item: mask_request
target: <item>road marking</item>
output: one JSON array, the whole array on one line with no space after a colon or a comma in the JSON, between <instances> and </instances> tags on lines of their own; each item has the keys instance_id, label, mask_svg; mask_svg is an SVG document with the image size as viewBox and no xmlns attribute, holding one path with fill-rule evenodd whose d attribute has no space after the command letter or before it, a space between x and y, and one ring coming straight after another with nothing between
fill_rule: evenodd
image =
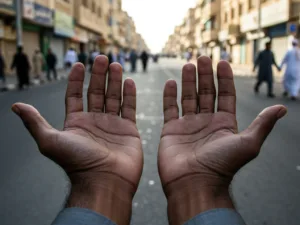
<instances>
[{"instance_id":1,"label":"road marking","mask_svg":"<svg viewBox=\"0 0 300 225\"><path fill-rule=\"evenodd\" d=\"M148 186L153 186L155 183L155 181L151 180L149 180L148 184L150 185Z\"/></svg>"}]
</instances>

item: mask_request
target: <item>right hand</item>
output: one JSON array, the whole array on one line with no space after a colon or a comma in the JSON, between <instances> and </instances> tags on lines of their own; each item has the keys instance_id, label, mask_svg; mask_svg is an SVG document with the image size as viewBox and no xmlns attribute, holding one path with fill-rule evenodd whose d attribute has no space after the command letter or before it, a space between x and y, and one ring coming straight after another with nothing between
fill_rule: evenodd
<instances>
[{"instance_id":1,"label":"right hand","mask_svg":"<svg viewBox=\"0 0 300 225\"><path fill-rule=\"evenodd\" d=\"M91 209L111 219L119 225L129 224L131 213L131 203L138 186L143 166L143 156L140 136L136 127L136 88L133 79L125 79L123 93L121 93L122 87L122 67L116 63L110 65L109 70L108 83L106 92L106 76L108 69L108 61L106 56L98 56L95 61L88 91L88 112L83 112L83 87L85 71L83 65L79 63L74 65L70 74L65 100L66 106L66 116L63 131L59 131L50 126L34 107L20 103L12 105L13 111L18 114L37 143L41 152L62 167L70 178L72 184L71 195L68 203L68 207L79 207ZM123 95L123 104L120 103Z\"/></svg>"},{"instance_id":2,"label":"right hand","mask_svg":"<svg viewBox=\"0 0 300 225\"><path fill-rule=\"evenodd\" d=\"M247 163L257 156L264 141L273 128L277 120L286 115L286 107L279 105L264 109L245 131L238 133L236 117L236 96L232 71L229 64L225 61L219 62L217 71L219 92L217 112L215 112L215 99L216 93L211 60L207 57L199 57L198 62L198 94L196 88L196 69L194 65L188 64L184 66L182 74L182 101L183 117L179 119L179 114L177 102L177 90L175 81L169 80L166 84L164 92L164 114L165 122L160 143L158 160L159 172L162 183L169 205L169 216L170 224L182 224L193 217L202 212L215 208L234 208L229 193L228 188L236 172Z\"/></svg>"}]
</instances>

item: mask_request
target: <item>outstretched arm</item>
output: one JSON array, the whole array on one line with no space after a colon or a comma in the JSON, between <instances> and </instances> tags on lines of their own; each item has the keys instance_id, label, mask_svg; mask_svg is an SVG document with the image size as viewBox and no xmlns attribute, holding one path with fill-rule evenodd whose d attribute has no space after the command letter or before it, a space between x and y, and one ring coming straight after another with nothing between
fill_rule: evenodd
<instances>
[{"instance_id":1,"label":"outstretched arm","mask_svg":"<svg viewBox=\"0 0 300 225\"><path fill-rule=\"evenodd\" d=\"M244 225L242 218L236 211L229 193L229 186L235 174L246 164L259 154L261 147L268 135L272 130L276 122L286 114L286 107L279 105L273 106L263 110L247 129L239 133L236 118L236 95L232 70L227 62L223 61L219 63L217 68L218 86L218 94L216 91L213 74L212 61L207 57L199 57L198 62L198 72L193 64L186 64L182 71L182 86L181 103L183 115L179 117L179 108L177 104L177 86L175 80L170 80L166 83L164 93L164 114L165 122L162 133L158 156L159 172L165 194L168 201L168 211L169 221L171 225L191 224L196 225ZM216 97L218 101L216 110L215 103ZM198 79L198 89L196 84Z\"/></svg>"},{"instance_id":2,"label":"outstretched arm","mask_svg":"<svg viewBox=\"0 0 300 225\"><path fill-rule=\"evenodd\" d=\"M141 143L135 120L136 100L136 88L133 79L125 79L122 94L122 68L118 63L111 64L109 68L107 57L98 55L94 64L87 96L88 102L88 112L83 112L83 87L85 71L83 64L77 63L73 66L70 74L65 98L66 108L66 116L63 131L59 131L50 126L47 122L34 107L21 103L15 103L11 109L20 117L35 140L41 153L61 166L69 177L71 182L71 193L67 202L66 209L61 212L54 223L55 225L76 224L110 224L114 222L119 225L126 225L130 224L132 200L137 189L142 171L143 157ZM108 73L108 83L106 86L107 71Z\"/></svg>"}]
</instances>

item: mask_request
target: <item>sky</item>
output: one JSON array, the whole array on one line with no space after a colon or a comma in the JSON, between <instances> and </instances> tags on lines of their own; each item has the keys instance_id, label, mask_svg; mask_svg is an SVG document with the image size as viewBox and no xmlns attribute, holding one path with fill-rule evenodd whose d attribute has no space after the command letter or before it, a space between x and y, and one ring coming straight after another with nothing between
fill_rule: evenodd
<instances>
[{"instance_id":1,"label":"sky","mask_svg":"<svg viewBox=\"0 0 300 225\"><path fill-rule=\"evenodd\" d=\"M145 40L152 53L157 53L161 51L168 38L169 35L172 34L176 25L180 25L183 21L188 9L196 5L196 0L123 0L122 2L123 6L123 10L127 11L129 15L133 18L136 26L137 32L139 32Z\"/></svg>"}]
</instances>

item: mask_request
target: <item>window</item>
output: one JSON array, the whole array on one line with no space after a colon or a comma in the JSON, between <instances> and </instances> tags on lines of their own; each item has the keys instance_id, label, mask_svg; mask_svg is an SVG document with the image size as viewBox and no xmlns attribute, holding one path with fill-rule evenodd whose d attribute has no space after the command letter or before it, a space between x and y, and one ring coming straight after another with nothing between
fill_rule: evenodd
<instances>
[{"instance_id":1,"label":"window","mask_svg":"<svg viewBox=\"0 0 300 225\"><path fill-rule=\"evenodd\" d=\"M256 8L255 7L255 0L248 0L249 8L250 9Z\"/></svg>"},{"instance_id":2,"label":"window","mask_svg":"<svg viewBox=\"0 0 300 225\"><path fill-rule=\"evenodd\" d=\"M239 6L239 14L240 16L243 15L243 4L240 3Z\"/></svg>"},{"instance_id":3,"label":"window","mask_svg":"<svg viewBox=\"0 0 300 225\"><path fill-rule=\"evenodd\" d=\"M224 17L224 22L227 23L228 21L228 14L229 13L225 12Z\"/></svg>"},{"instance_id":4,"label":"window","mask_svg":"<svg viewBox=\"0 0 300 225\"><path fill-rule=\"evenodd\" d=\"M87 0L83 0L82 3L83 6L87 8L88 6Z\"/></svg>"},{"instance_id":5,"label":"window","mask_svg":"<svg viewBox=\"0 0 300 225\"><path fill-rule=\"evenodd\" d=\"M234 19L235 15L235 9L233 7L231 10L231 19Z\"/></svg>"},{"instance_id":6,"label":"window","mask_svg":"<svg viewBox=\"0 0 300 225\"><path fill-rule=\"evenodd\" d=\"M96 2L92 1L92 8L91 9L93 13L96 13L96 8L95 3Z\"/></svg>"},{"instance_id":7,"label":"window","mask_svg":"<svg viewBox=\"0 0 300 225\"><path fill-rule=\"evenodd\" d=\"M100 17L101 19L102 15L102 10L100 6L98 9L98 17Z\"/></svg>"},{"instance_id":8,"label":"window","mask_svg":"<svg viewBox=\"0 0 300 225\"><path fill-rule=\"evenodd\" d=\"M206 22L204 26L205 30L212 30L217 28L216 19L216 18L214 15L211 19Z\"/></svg>"}]
</instances>

